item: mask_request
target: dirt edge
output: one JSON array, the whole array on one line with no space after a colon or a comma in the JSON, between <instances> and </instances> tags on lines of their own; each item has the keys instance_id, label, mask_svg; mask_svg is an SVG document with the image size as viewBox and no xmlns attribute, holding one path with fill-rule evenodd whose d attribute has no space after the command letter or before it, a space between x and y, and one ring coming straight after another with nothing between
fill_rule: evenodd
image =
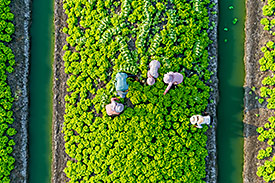
<instances>
[{"instance_id":1,"label":"dirt edge","mask_svg":"<svg viewBox=\"0 0 275 183\"><path fill-rule=\"evenodd\" d=\"M206 182L209 183L215 183L217 182L218 170L217 159L216 136L217 122L218 124L217 117L217 105L219 100L218 79L217 73L218 69L218 33L217 35L218 27L218 11L219 13L218 4L218 0L212 0L211 2L217 4L213 7L213 11L217 11L217 14L213 14L209 11L210 25L212 21L213 22L215 23L214 29L212 30L208 30L208 33L210 38L213 42L213 43L209 45L208 49L210 60L209 68L210 72L213 72L213 75L211 77L212 83L208 83L212 91L210 93L210 103L208 104L207 111L213 119L211 125L212 127L207 130L206 134L208 138L207 145L206 147L208 151L208 155L206 159Z\"/></svg>"},{"instance_id":2,"label":"dirt edge","mask_svg":"<svg viewBox=\"0 0 275 183\"><path fill-rule=\"evenodd\" d=\"M261 1L246 0L246 4L245 39L245 52L244 56L245 72L246 73L245 77L244 90L245 90L244 103L245 107L244 112L244 156L243 179L243 183L260 183L264 180L256 175L258 165L263 164L264 160L258 160L257 156L259 149L265 147L265 143L262 143L257 140L258 135L256 131L257 127L262 126L267 120L270 115L271 117L271 111L266 109L266 102L260 105L255 97L259 96L259 89L261 86L261 82L263 78L270 74L270 72L266 72L264 73L259 70L260 66L258 61L263 55L261 52L260 48L265 44L267 40L271 40L271 36L267 32L263 30L263 26L259 23L262 17L263 19L262 8L265 2ZM252 91L252 87L256 88L255 92ZM257 113L259 115L257 118Z\"/></svg>"},{"instance_id":3,"label":"dirt edge","mask_svg":"<svg viewBox=\"0 0 275 183\"><path fill-rule=\"evenodd\" d=\"M28 0L18 0L16 1L12 1L10 5L11 11L15 17L13 22L15 26L15 32L13 36L12 35L13 40L7 45L12 49L15 56L16 64L14 67L14 72L8 75L8 84L10 85L13 96L16 98L13 104L14 120L12 127L17 130L17 134L13 138L16 144L13 151L12 155L15 159L14 170L11 171L10 179L12 183L26 183L28 179L28 132L29 108L29 102L28 79L29 72L30 44L30 35L29 31L31 22L31 18L30 16L31 12L30 8L32 3ZM15 97L16 95L19 97Z\"/></svg>"},{"instance_id":4,"label":"dirt edge","mask_svg":"<svg viewBox=\"0 0 275 183\"><path fill-rule=\"evenodd\" d=\"M67 77L64 71L64 67L62 57L63 53L62 48L65 43L66 43L66 39L65 34L61 33L62 29L66 24L66 16L63 10L62 0L55 0L54 5L54 14L55 36L54 61L53 70L53 118L52 135L53 133L52 140L52 153L53 151L52 160L52 182L60 183L63 182L68 182L69 180L63 170L65 168L67 160L69 160L68 156L65 152L64 136L62 132L63 122L64 121L63 116L65 113L65 103L64 99L66 94L66 83Z\"/></svg>"}]
</instances>

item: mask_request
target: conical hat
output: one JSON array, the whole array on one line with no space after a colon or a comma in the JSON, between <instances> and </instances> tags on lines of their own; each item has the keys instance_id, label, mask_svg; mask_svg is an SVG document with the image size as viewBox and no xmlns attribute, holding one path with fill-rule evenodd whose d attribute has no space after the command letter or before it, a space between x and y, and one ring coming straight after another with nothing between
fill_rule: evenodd
<instances>
[{"instance_id":1,"label":"conical hat","mask_svg":"<svg viewBox=\"0 0 275 183\"><path fill-rule=\"evenodd\" d=\"M150 73L154 78L158 78L159 74L158 73L158 68L152 68L150 69Z\"/></svg>"},{"instance_id":2,"label":"conical hat","mask_svg":"<svg viewBox=\"0 0 275 183\"><path fill-rule=\"evenodd\" d=\"M115 107L114 111L118 113L122 112L124 109L124 105L119 103L117 103L117 105Z\"/></svg>"},{"instance_id":3,"label":"conical hat","mask_svg":"<svg viewBox=\"0 0 275 183\"><path fill-rule=\"evenodd\" d=\"M155 79L150 77L147 79L147 84L149 85L153 85L155 83Z\"/></svg>"},{"instance_id":4,"label":"conical hat","mask_svg":"<svg viewBox=\"0 0 275 183\"><path fill-rule=\"evenodd\" d=\"M163 79L165 83L169 83L173 81L173 76L172 75L168 73L169 74L165 74Z\"/></svg>"},{"instance_id":5,"label":"conical hat","mask_svg":"<svg viewBox=\"0 0 275 183\"><path fill-rule=\"evenodd\" d=\"M197 121L195 116L192 116L190 119L191 124L195 124Z\"/></svg>"}]
</instances>

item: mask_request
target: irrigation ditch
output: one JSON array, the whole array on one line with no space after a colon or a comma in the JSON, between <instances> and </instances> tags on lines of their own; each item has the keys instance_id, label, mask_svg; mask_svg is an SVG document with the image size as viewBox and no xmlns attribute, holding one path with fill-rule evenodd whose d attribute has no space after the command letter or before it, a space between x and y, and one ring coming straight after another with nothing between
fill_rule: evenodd
<instances>
[{"instance_id":1,"label":"irrigation ditch","mask_svg":"<svg viewBox=\"0 0 275 183\"><path fill-rule=\"evenodd\" d=\"M51 111L52 103L52 82L53 38L53 1L46 0L32 1L32 22L30 31L31 33L31 54L30 59L31 59L29 80L30 98L30 107L29 130L29 177L28 182L33 183L46 183L50 182L51 174L50 170L51 164L51 133L52 109Z\"/></svg>"},{"instance_id":2,"label":"irrigation ditch","mask_svg":"<svg viewBox=\"0 0 275 183\"><path fill-rule=\"evenodd\" d=\"M219 102L217 112L218 119L217 138L218 169L218 182L227 183L242 183L243 151L243 105L244 91L243 87L244 77L244 65L243 61L244 55L244 33L245 11L245 1L233 0L231 1L219 1L219 36L218 40L219 48L219 65L218 69L219 87ZM234 17L238 20L235 24L233 23Z\"/></svg>"}]
</instances>

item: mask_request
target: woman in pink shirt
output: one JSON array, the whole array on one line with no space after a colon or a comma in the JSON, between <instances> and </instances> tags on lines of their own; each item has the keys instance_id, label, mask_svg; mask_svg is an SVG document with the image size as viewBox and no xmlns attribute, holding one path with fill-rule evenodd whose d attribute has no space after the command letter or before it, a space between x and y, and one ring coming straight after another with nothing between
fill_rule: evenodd
<instances>
[{"instance_id":1,"label":"woman in pink shirt","mask_svg":"<svg viewBox=\"0 0 275 183\"><path fill-rule=\"evenodd\" d=\"M173 84L176 85L180 84L183 80L183 75L177 72L168 72L168 73L164 75L164 79L163 79L166 84L168 84L168 85L164 93L164 95L167 93Z\"/></svg>"},{"instance_id":2,"label":"woman in pink shirt","mask_svg":"<svg viewBox=\"0 0 275 183\"><path fill-rule=\"evenodd\" d=\"M116 102L115 100L120 100L116 98L112 98L111 100L111 104L106 105L106 111L109 116L115 115L119 115L124 109L124 105Z\"/></svg>"}]
</instances>

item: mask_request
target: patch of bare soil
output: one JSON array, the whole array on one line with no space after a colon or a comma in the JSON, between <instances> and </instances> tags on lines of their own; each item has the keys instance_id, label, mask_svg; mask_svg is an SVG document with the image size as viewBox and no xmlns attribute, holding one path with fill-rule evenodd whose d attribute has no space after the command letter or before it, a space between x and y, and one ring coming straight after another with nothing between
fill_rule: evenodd
<instances>
[{"instance_id":1,"label":"patch of bare soil","mask_svg":"<svg viewBox=\"0 0 275 183\"><path fill-rule=\"evenodd\" d=\"M259 94L259 89L261 86L261 82L264 77L271 74L270 72L261 72L259 68L260 68L258 61L263 55L261 51L261 47L269 40L271 40L271 35L262 29L264 28L260 23L261 18L263 18L262 12L262 8L264 4L264 1L246 0L246 16L245 31L246 35L245 44L245 69L246 73L244 89L245 89L245 95L244 102L245 106L244 115L244 158L243 181L245 183L258 183L263 182L263 179L258 177L256 174L257 170L257 166L262 165L264 161L257 159L257 155L259 150L266 147L266 143L257 141L258 134L256 131L257 127L262 126L266 123L267 119L272 115L272 111L268 110L266 107L266 103L260 104L259 103L256 98ZM255 92L252 91L252 87L256 88Z\"/></svg>"}]
</instances>

